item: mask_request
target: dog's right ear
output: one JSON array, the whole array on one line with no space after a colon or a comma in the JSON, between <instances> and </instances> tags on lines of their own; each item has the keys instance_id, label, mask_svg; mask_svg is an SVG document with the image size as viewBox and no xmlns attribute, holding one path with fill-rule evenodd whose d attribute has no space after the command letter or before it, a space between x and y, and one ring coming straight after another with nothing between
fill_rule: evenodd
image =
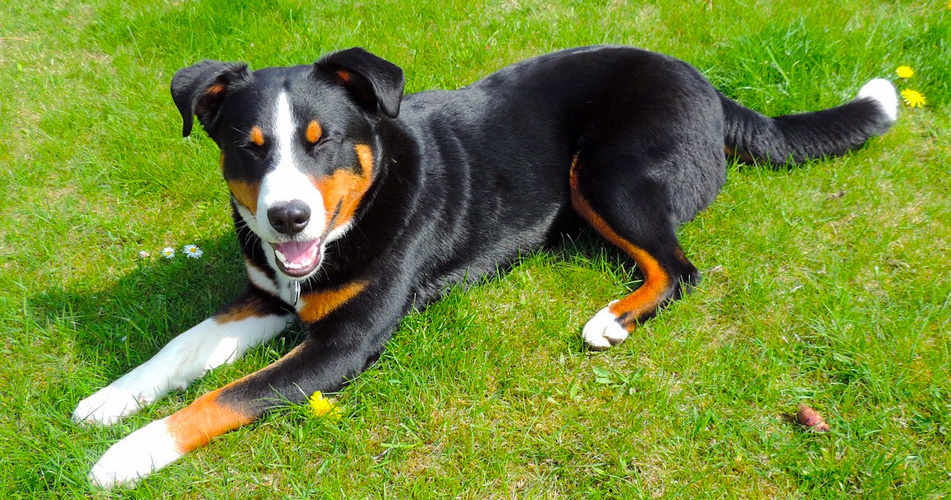
<instances>
[{"instance_id":1,"label":"dog's right ear","mask_svg":"<svg viewBox=\"0 0 951 500\"><path fill-rule=\"evenodd\" d=\"M191 132L193 124L193 117L197 115L202 126L209 131L217 116L220 106L228 92L250 79L250 73L246 64L238 63L229 63L212 60L203 60L190 66L178 70L174 75L171 82L171 94L183 120L183 136L187 137Z\"/></svg>"},{"instance_id":2,"label":"dog's right ear","mask_svg":"<svg viewBox=\"0 0 951 500\"><path fill-rule=\"evenodd\" d=\"M399 115L400 103L403 95L405 80L404 74L401 68L359 47L355 47L326 55L314 64L314 71L318 74L326 74L346 88L356 102L372 112L380 111L390 118L395 118Z\"/></svg>"}]
</instances>

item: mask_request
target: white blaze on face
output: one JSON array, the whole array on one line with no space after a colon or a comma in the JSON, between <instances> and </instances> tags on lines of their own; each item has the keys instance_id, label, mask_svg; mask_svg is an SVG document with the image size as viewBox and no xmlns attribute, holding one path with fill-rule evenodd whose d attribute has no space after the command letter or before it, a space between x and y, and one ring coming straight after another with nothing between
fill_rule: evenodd
<instances>
[{"instance_id":1,"label":"white blaze on face","mask_svg":"<svg viewBox=\"0 0 951 500\"><path fill-rule=\"evenodd\" d=\"M310 178L302 172L295 163L293 151L298 140L297 127L286 93L282 91L278 97L273 127L276 151L274 167L263 178L257 204L256 223L258 235L271 242L281 241L287 238L272 228L268 219L268 209L275 206L295 200L304 201L310 208L311 214L310 222L304 231L297 235L295 239L307 241L319 238L325 228L323 199L319 191L312 183Z\"/></svg>"}]
</instances>

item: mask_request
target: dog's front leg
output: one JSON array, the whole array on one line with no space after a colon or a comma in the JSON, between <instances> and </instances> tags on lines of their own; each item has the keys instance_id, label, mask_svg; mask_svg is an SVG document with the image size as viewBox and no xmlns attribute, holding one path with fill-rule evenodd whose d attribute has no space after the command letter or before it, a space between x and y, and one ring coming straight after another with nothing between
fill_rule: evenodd
<instances>
[{"instance_id":1,"label":"dog's front leg","mask_svg":"<svg viewBox=\"0 0 951 500\"><path fill-rule=\"evenodd\" d=\"M174 338L152 358L78 404L72 416L75 422L109 425L123 417L135 413L143 406L153 402L171 390L186 388L191 382L217 366L234 361L248 349L272 338L284 330L294 316L283 303L268 293L251 285L232 302L214 315Z\"/></svg>"},{"instance_id":2,"label":"dog's front leg","mask_svg":"<svg viewBox=\"0 0 951 500\"><path fill-rule=\"evenodd\" d=\"M303 402L316 391L331 392L338 390L377 358L399 320L409 307L404 292L397 296L388 296L365 289L366 283L358 282L350 285L303 296L300 316L308 332L307 338L278 361L237 381L204 395L188 406L170 416L151 422L110 447L90 471L89 479L93 484L108 488L118 485L130 485L178 459L188 452L207 444L215 437L256 420L267 411L291 403Z\"/></svg>"}]
</instances>

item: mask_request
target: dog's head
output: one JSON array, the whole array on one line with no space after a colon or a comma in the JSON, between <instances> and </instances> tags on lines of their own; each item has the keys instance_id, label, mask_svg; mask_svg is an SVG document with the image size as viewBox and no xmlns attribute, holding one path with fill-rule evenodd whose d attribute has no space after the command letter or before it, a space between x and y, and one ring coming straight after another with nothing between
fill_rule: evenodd
<instances>
[{"instance_id":1,"label":"dog's head","mask_svg":"<svg viewBox=\"0 0 951 500\"><path fill-rule=\"evenodd\" d=\"M246 225L274 250L269 259L277 270L294 279L306 279L319 268L326 244L346 233L362 200L378 174L376 126L382 116L396 118L403 92L404 79L402 69L359 48L329 54L312 65L249 70L247 65L206 60L177 71L171 82L172 96L183 118L183 136L190 135L194 115L221 150L221 168L238 212Z\"/></svg>"}]
</instances>

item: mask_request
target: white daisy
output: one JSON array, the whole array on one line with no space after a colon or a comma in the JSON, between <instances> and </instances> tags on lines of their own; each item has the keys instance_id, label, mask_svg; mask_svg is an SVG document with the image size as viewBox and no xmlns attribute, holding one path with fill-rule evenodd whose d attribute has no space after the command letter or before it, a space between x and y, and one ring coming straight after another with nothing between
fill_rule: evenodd
<instances>
[{"instance_id":1,"label":"white daisy","mask_svg":"<svg viewBox=\"0 0 951 500\"><path fill-rule=\"evenodd\" d=\"M162 251L162 255L167 259L171 259L175 257L175 252L174 248L170 247L165 247Z\"/></svg>"},{"instance_id":2,"label":"white daisy","mask_svg":"<svg viewBox=\"0 0 951 500\"><path fill-rule=\"evenodd\" d=\"M189 258L198 259L203 255L203 251L195 245L185 245L183 249L185 255Z\"/></svg>"}]
</instances>

